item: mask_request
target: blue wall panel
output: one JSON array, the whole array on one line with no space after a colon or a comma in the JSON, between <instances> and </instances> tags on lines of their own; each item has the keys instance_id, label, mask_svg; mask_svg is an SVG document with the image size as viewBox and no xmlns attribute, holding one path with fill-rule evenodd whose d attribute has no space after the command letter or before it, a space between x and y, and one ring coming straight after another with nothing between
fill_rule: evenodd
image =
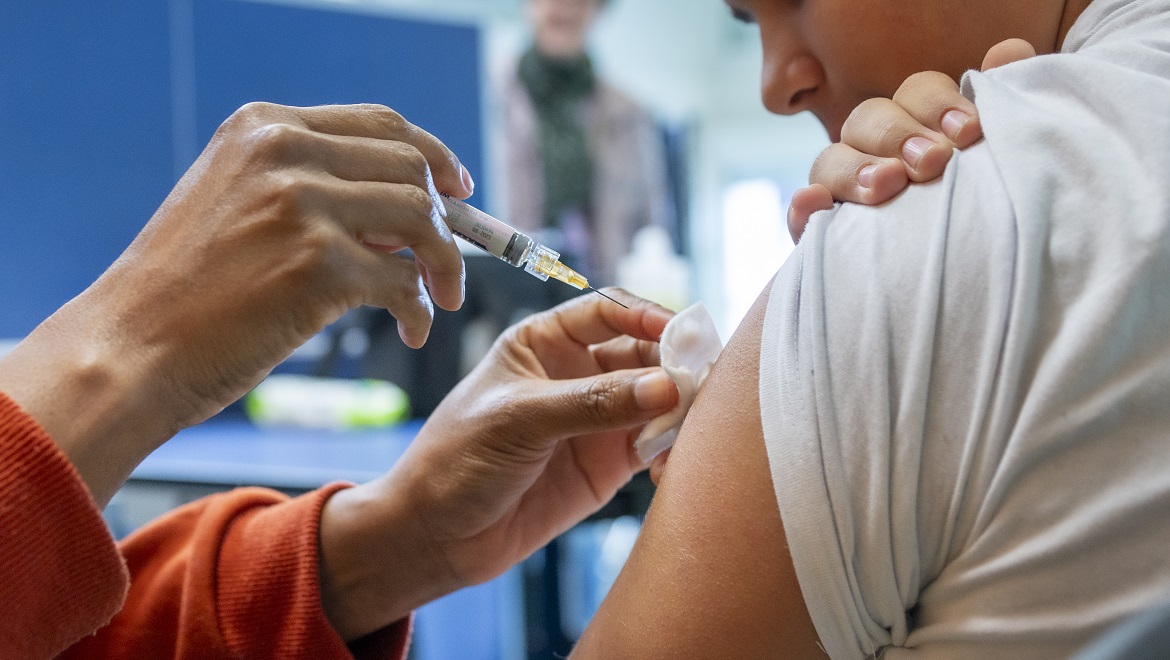
<instances>
[{"instance_id":1,"label":"blue wall panel","mask_svg":"<svg viewBox=\"0 0 1170 660\"><path fill-rule=\"evenodd\" d=\"M50 0L43 2L0 2L0 339L20 337L95 279L120 253L148 219L224 118L246 101L263 100L296 105L369 102L388 104L448 143L477 176L482 170L481 143L479 37L474 27L234 0L104 0L97 2Z\"/></svg>"},{"instance_id":2,"label":"blue wall panel","mask_svg":"<svg viewBox=\"0 0 1170 660\"><path fill-rule=\"evenodd\" d=\"M104 0L100 2L0 2L0 338L25 336L37 323L91 282L117 257L165 197L172 183L171 101L167 4L134 0Z\"/></svg>"},{"instance_id":3,"label":"blue wall panel","mask_svg":"<svg viewBox=\"0 0 1170 660\"><path fill-rule=\"evenodd\" d=\"M372 102L388 105L445 142L474 174L482 172L481 161L479 36L475 27L399 20L365 15L233 0L203 0L194 2L194 38L198 143L205 144L225 117L246 101L261 100L290 105Z\"/></svg>"}]
</instances>

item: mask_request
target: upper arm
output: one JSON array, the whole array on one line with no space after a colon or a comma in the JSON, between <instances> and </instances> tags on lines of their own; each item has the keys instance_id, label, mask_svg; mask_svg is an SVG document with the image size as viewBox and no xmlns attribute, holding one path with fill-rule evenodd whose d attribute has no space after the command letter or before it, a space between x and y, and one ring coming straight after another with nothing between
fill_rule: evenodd
<instances>
[{"instance_id":1,"label":"upper arm","mask_svg":"<svg viewBox=\"0 0 1170 660\"><path fill-rule=\"evenodd\" d=\"M760 336L769 289L765 290L719 359L684 423L638 541L623 571L575 650L576 657L737 657L815 657L821 654L816 633L804 603L788 551L765 449L758 392Z\"/></svg>"}]
</instances>

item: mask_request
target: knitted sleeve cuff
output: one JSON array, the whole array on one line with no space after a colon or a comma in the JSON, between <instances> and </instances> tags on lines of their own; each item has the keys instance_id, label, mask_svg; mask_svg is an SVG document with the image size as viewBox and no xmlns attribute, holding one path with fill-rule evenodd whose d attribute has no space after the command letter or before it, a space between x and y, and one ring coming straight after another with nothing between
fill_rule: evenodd
<instances>
[{"instance_id":1,"label":"knitted sleeve cuff","mask_svg":"<svg viewBox=\"0 0 1170 660\"><path fill-rule=\"evenodd\" d=\"M117 613L125 599L129 582L128 572L100 512L76 469L40 425L4 394L0 392L0 584L4 585L4 598L0 599L0 646L15 657L53 657L76 641L106 624Z\"/></svg>"},{"instance_id":2,"label":"knitted sleeve cuff","mask_svg":"<svg viewBox=\"0 0 1170 660\"><path fill-rule=\"evenodd\" d=\"M321 604L319 578L319 530L321 513L327 499L347 485L333 484L279 505L254 510L237 518L227 533L218 563L218 601L220 625L228 648L244 657L292 657L343 658L353 653L364 658L405 658L410 632L410 617L368 636L348 648L331 626Z\"/></svg>"}]
</instances>

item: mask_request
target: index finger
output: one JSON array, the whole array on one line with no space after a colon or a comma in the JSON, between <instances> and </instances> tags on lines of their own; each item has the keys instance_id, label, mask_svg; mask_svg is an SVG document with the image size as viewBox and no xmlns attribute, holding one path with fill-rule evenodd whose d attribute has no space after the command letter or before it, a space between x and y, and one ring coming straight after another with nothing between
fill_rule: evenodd
<instances>
[{"instance_id":1,"label":"index finger","mask_svg":"<svg viewBox=\"0 0 1170 660\"><path fill-rule=\"evenodd\" d=\"M915 74L906 79L893 96L893 100L915 120L926 128L943 133L960 149L968 147L983 137L975 104L961 94L957 83L944 73L929 71Z\"/></svg>"},{"instance_id":2,"label":"index finger","mask_svg":"<svg viewBox=\"0 0 1170 660\"><path fill-rule=\"evenodd\" d=\"M383 105L372 104L332 105L291 109L307 128L322 133L343 136L361 137L397 141L412 145L424 155L431 169L434 182L439 191L464 199L473 194L474 182L455 154L444 144L428 132L406 120L402 115Z\"/></svg>"},{"instance_id":3,"label":"index finger","mask_svg":"<svg viewBox=\"0 0 1170 660\"><path fill-rule=\"evenodd\" d=\"M598 295L589 293L562 304L523 323L520 329L525 333L528 345L537 350L541 341L547 341L554 345L567 336L574 344L586 347L602 343L621 336L629 336L637 339L655 341L659 339L667 323L674 315L670 310L617 288L605 288L604 292L629 307L623 307Z\"/></svg>"}]
</instances>

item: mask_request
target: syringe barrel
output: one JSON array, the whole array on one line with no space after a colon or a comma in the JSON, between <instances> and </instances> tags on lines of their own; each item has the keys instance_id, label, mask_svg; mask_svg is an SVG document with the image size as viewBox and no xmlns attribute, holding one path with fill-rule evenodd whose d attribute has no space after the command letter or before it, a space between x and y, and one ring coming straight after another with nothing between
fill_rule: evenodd
<instances>
[{"instance_id":1,"label":"syringe barrel","mask_svg":"<svg viewBox=\"0 0 1170 660\"><path fill-rule=\"evenodd\" d=\"M524 267L526 271L545 282L550 276L534 267L534 259L538 257L547 259L550 254L554 263L559 257L558 253L536 242L525 234L516 230L505 223L479 210L460 200L455 199L444 193L439 193L447 212L446 221L453 233L486 252L516 267Z\"/></svg>"},{"instance_id":2,"label":"syringe barrel","mask_svg":"<svg viewBox=\"0 0 1170 660\"><path fill-rule=\"evenodd\" d=\"M534 242L531 238L493 217L461 201L442 193L441 197L447 212L446 221L453 233L479 248L514 266L519 267L523 265L526 254Z\"/></svg>"},{"instance_id":3,"label":"syringe barrel","mask_svg":"<svg viewBox=\"0 0 1170 660\"><path fill-rule=\"evenodd\" d=\"M471 206L444 193L440 193L446 212L446 221L453 233L481 249L516 267L523 267L525 271L543 281L554 278L581 290L589 286L586 278L559 261L560 253L535 241L501 221Z\"/></svg>"}]
</instances>

